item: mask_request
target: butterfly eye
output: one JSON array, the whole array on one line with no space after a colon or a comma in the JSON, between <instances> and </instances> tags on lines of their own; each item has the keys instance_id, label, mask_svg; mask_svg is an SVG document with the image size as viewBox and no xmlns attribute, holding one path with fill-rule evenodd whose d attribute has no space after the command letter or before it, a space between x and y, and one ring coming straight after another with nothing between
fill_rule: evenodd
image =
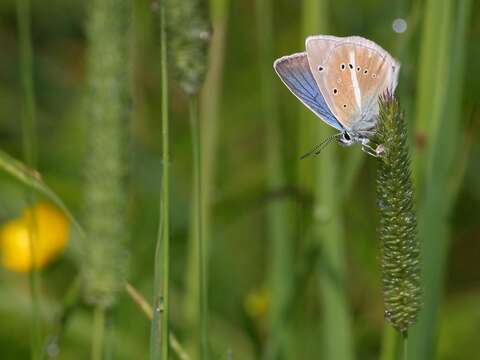
<instances>
[{"instance_id":1,"label":"butterfly eye","mask_svg":"<svg viewBox=\"0 0 480 360\"><path fill-rule=\"evenodd\" d=\"M351 64L349 64L349 68L352 69L353 69L353 65Z\"/></svg>"},{"instance_id":2,"label":"butterfly eye","mask_svg":"<svg viewBox=\"0 0 480 360\"><path fill-rule=\"evenodd\" d=\"M324 70L324 67L320 66L318 66L318 71L320 71L320 72Z\"/></svg>"},{"instance_id":3,"label":"butterfly eye","mask_svg":"<svg viewBox=\"0 0 480 360\"><path fill-rule=\"evenodd\" d=\"M346 65L342 63L340 66L341 70L345 70L346 66Z\"/></svg>"},{"instance_id":4,"label":"butterfly eye","mask_svg":"<svg viewBox=\"0 0 480 360\"><path fill-rule=\"evenodd\" d=\"M338 90L335 88L334 87L333 92L335 95L338 93Z\"/></svg>"}]
</instances>

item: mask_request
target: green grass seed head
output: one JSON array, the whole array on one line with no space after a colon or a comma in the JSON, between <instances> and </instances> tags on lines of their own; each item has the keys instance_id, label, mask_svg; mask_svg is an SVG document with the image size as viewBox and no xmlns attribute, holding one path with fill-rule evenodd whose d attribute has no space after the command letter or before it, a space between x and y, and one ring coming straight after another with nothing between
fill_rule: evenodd
<instances>
[{"instance_id":1,"label":"green grass seed head","mask_svg":"<svg viewBox=\"0 0 480 360\"><path fill-rule=\"evenodd\" d=\"M380 216L380 228L382 281L385 306L385 317L398 330L403 332L416 322L421 305L420 272L420 249L417 237L417 223L414 208L414 195L410 169L410 161L407 148L407 135L403 115L399 108L399 103L393 95L388 93L380 98L380 111L377 132L377 141L382 144L385 150L379 161L377 181L377 199Z\"/></svg>"},{"instance_id":2,"label":"green grass seed head","mask_svg":"<svg viewBox=\"0 0 480 360\"><path fill-rule=\"evenodd\" d=\"M197 94L204 80L207 69L208 57L208 47L211 36L211 26L208 17L208 6L206 0L167 0L167 23L169 38L169 44L171 59L175 69L175 74L178 82L183 91L189 95L193 95Z\"/></svg>"}]
</instances>

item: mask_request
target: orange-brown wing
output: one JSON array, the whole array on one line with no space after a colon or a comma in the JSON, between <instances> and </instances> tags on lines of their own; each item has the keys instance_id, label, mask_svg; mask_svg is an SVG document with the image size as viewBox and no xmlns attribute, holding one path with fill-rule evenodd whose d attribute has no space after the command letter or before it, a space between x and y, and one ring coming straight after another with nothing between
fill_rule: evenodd
<instances>
[{"instance_id":1,"label":"orange-brown wing","mask_svg":"<svg viewBox=\"0 0 480 360\"><path fill-rule=\"evenodd\" d=\"M339 122L347 129L359 130L373 128L378 110L378 96L388 89L393 92L396 86L397 77L399 65L387 52L371 41L358 37L340 38L336 41L329 38L317 37L307 39L307 52L311 69L319 88L323 95L328 106ZM327 53L321 50L325 49Z\"/></svg>"}]
</instances>

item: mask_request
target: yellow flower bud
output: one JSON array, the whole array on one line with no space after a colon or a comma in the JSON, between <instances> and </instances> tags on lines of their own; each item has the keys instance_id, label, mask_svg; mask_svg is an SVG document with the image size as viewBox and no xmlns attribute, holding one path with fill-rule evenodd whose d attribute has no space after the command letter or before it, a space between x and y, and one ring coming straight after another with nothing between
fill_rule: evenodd
<instances>
[{"instance_id":1,"label":"yellow flower bud","mask_svg":"<svg viewBox=\"0 0 480 360\"><path fill-rule=\"evenodd\" d=\"M248 294L246 298L244 303L244 307L246 312L251 318L257 319L262 319L266 317L270 306L270 298L268 290L264 288L260 288L253 291Z\"/></svg>"},{"instance_id":2,"label":"yellow flower bud","mask_svg":"<svg viewBox=\"0 0 480 360\"><path fill-rule=\"evenodd\" d=\"M0 260L3 266L11 271L24 272L30 271L35 263L35 267L38 269L42 268L56 258L64 250L69 234L69 222L63 213L55 207L45 202L39 202L34 207L25 209L21 217L12 220L4 224L0 229Z\"/></svg>"}]
</instances>

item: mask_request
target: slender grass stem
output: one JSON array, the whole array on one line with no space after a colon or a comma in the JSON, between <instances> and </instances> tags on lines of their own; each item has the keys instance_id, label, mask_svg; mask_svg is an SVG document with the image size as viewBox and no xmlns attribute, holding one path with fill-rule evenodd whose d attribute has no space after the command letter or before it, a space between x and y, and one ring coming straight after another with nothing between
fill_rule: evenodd
<instances>
[{"instance_id":1,"label":"slender grass stem","mask_svg":"<svg viewBox=\"0 0 480 360\"><path fill-rule=\"evenodd\" d=\"M107 311L105 315L105 325L104 346L104 350L103 352L104 360L112 360L114 357L114 346L113 342L114 338L114 319L111 311Z\"/></svg>"},{"instance_id":2,"label":"slender grass stem","mask_svg":"<svg viewBox=\"0 0 480 360\"><path fill-rule=\"evenodd\" d=\"M198 98L195 96L190 97L189 109L190 107L190 117L192 138L193 160L193 202L194 206L193 213L193 238L195 243L196 255L195 253L197 267L196 271L197 275L198 289L198 302L196 306L198 307L198 321L199 359L206 359L208 356L208 335L207 312L206 270L206 251L203 239L203 232L202 227L203 223L202 216L202 209L203 209L201 192L202 186L201 159L201 140L199 118Z\"/></svg>"},{"instance_id":3,"label":"slender grass stem","mask_svg":"<svg viewBox=\"0 0 480 360\"><path fill-rule=\"evenodd\" d=\"M106 309L101 305L96 305L94 311L93 329L92 338L92 345L91 360L102 360L104 352L105 332L105 325Z\"/></svg>"},{"instance_id":4,"label":"slender grass stem","mask_svg":"<svg viewBox=\"0 0 480 360\"><path fill-rule=\"evenodd\" d=\"M22 140L24 160L28 167L34 167L36 164L36 151L37 147L35 134L36 130L36 116L35 95L33 79L33 54L30 24L30 0L17 0L17 18L20 47L20 71L22 87L24 94L24 104L22 118ZM40 316L40 300L39 285L40 277L36 265L36 220L33 216L29 222L29 233L32 268L29 274L29 283L32 300L31 347L31 359L42 359L42 334ZM34 196L29 188L26 195L27 206L32 207L34 202Z\"/></svg>"},{"instance_id":5,"label":"slender grass stem","mask_svg":"<svg viewBox=\"0 0 480 360\"><path fill-rule=\"evenodd\" d=\"M36 129L36 115L35 96L33 78L33 54L30 24L30 0L17 0L17 17L20 46L20 59L21 79L24 96L24 100L25 104L22 125L24 155L26 164L33 167L36 163L36 149L37 149L35 133Z\"/></svg>"},{"instance_id":6,"label":"slender grass stem","mask_svg":"<svg viewBox=\"0 0 480 360\"><path fill-rule=\"evenodd\" d=\"M170 194L169 187L169 169L170 165L169 150L169 134L168 79L167 50L166 19L165 5L161 5L161 57L162 55L161 64L162 98L162 130L163 152L163 174L162 178L163 184L162 192L163 212L163 233L162 237L163 243L163 297L162 308L163 312L162 321L162 360L168 360L169 354L168 337L169 339L169 296L170 264L170 252L169 213L169 198Z\"/></svg>"},{"instance_id":7,"label":"slender grass stem","mask_svg":"<svg viewBox=\"0 0 480 360\"><path fill-rule=\"evenodd\" d=\"M85 232L81 225L59 196L42 181L41 176L37 171L0 150L0 169L4 171L15 178L26 186L46 197L62 210L81 236L85 238Z\"/></svg>"},{"instance_id":8,"label":"slender grass stem","mask_svg":"<svg viewBox=\"0 0 480 360\"><path fill-rule=\"evenodd\" d=\"M419 236L423 243L422 286L424 290L423 309L420 314L418 325L413 328L410 334L409 355L410 359L422 359L435 357L435 348L439 320L438 316L444 287L444 279L446 271L450 232L449 220L456 195L450 187L450 181L454 178L459 146L463 142L462 133L461 109L467 39L470 20L472 1L468 0L456 2L449 0L427 1L425 7L426 19L421 49L420 64L419 93L417 107L416 132L429 130L427 133L424 154L416 158L416 171L417 185L423 192L423 200L419 208Z\"/></svg>"},{"instance_id":9,"label":"slender grass stem","mask_svg":"<svg viewBox=\"0 0 480 360\"><path fill-rule=\"evenodd\" d=\"M422 144L414 155L415 164L414 173L416 188L422 189L428 157L433 140L431 135L436 131L442 114L441 110L445 92L446 94L447 63L446 59L450 33L451 18L450 17L452 0L429 0L425 2L425 16L422 39L424 46L421 47L419 66L418 85L418 100L416 106L416 121L415 130L417 138L417 142Z\"/></svg>"},{"instance_id":10,"label":"slender grass stem","mask_svg":"<svg viewBox=\"0 0 480 360\"><path fill-rule=\"evenodd\" d=\"M200 132L199 136L201 156L201 169L202 179L200 192L201 200L201 230L203 260L205 297L204 305L205 309L205 325L208 330L208 286L209 252L211 237L213 201L216 182L218 135L220 118L219 114L222 95L222 88L227 20L229 0L211 0L210 4L214 31L211 42L210 53L210 64L200 100ZM206 345L208 350L208 342Z\"/></svg>"},{"instance_id":11,"label":"slender grass stem","mask_svg":"<svg viewBox=\"0 0 480 360\"><path fill-rule=\"evenodd\" d=\"M150 339L150 360L152 360L160 358L161 346L161 327L162 325L160 316L162 315L162 289L161 285L162 277L162 241L161 241L163 234L163 219L160 213L159 222L158 237L155 249L154 290L154 294L152 310L152 317ZM160 198L160 211L163 212L162 200Z\"/></svg>"},{"instance_id":12,"label":"slender grass stem","mask_svg":"<svg viewBox=\"0 0 480 360\"><path fill-rule=\"evenodd\" d=\"M168 343L169 335L169 289L170 253L169 214L169 169L170 165L169 152L169 118L168 95L168 73L167 50L166 13L166 6L165 1L161 1L159 5L160 16L161 66L161 95L162 117L162 178L160 196L160 208L158 232L155 257L154 293L153 314L151 333L150 360L161 358L163 360L168 360L169 352L169 347Z\"/></svg>"},{"instance_id":13,"label":"slender grass stem","mask_svg":"<svg viewBox=\"0 0 480 360\"><path fill-rule=\"evenodd\" d=\"M344 244L345 239L342 220L342 213L336 189L337 180L339 175L337 162L334 151L334 146L324 150L316 170L315 204L314 213L314 228L316 239L321 250L318 268L323 309L323 320L325 357L329 359L354 359L351 323L351 318L346 291L346 268ZM325 130L321 129L320 133L325 134Z\"/></svg>"},{"instance_id":14,"label":"slender grass stem","mask_svg":"<svg viewBox=\"0 0 480 360\"><path fill-rule=\"evenodd\" d=\"M320 284L322 303L323 321L322 326L324 330L322 343L324 352L324 357L330 359L353 359L353 342L351 332L351 322L347 298L345 291L345 266L344 238L341 203L351 185L359 167L362 156L351 154L353 161L349 161L347 171L348 176L343 182L339 181L338 160L335 153L336 149L332 147L323 152L321 157L315 160L315 164L309 161L304 160L304 165L314 169L303 169L302 177L306 179L305 173L312 172L313 180L311 187L314 194L313 223L313 234L316 245L320 250L321 257L318 262L318 272ZM303 20L304 36L319 33L328 33L329 26L328 19L328 1L303 0ZM330 135L330 129L323 124L319 124L309 115L309 129L301 131L311 138L322 139ZM341 182L341 186L336 185Z\"/></svg>"},{"instance_id":15,"label":"slender grass stem","mask_svg":"<svg viewBox=\"0 0 480 360\"><path fill-rule=\"evenodd\" d=\"M226 30L228 19L228 12L229 0L211 0L211 9L214 32L211 41L210 56L209 60L210 64L205 83L201 96L201 112L200 116L201 120L201 129L202 169L204 180L202 184L203 208L202 212L203 223L202 227L206 250L208 255L208 241L210 237L210 227L212 212L212 199L215 186L216 165L216 152L218 145L219 116L222 93Z\"/></svg>"},{"instance_id":16,"label":"slender grass stem","mask_svg":"<svg viewBox=\"0 0 480 360\"><path fill-rule=\"evenodd\" d=\"M216 179L216 157L218 145L218 137L220 117L219 116L222 93L226 30L227 29L229 0L211 0L210 3L214 31L211 42L210 55L210 64L205 83L201 96L201 125L202 170L203 176L202 189L201 193L203 198L202 203L203 207L202 212L203 226L202 224L203 238L208 261L209 246L211 233L212 206Z\"/></svg>"},{"instance_id":17,"label":"slender grass stem","mask_svg":"<svg viewBox=\"0 0 480 360\"><path fill-rule=\"evenodd\" d=\"M398 332L389 324L385 323L384 327L381 352L380 356L380 360L397 360L397 354Z\"/></svg>"},{"instance_id":18,"label":"slender grass stem","mask_svg":"<svg viewBox=\"0 0 480 360\"><path fill-rule=\"evenodd\" d=\"M72 314L79 304L81 291L81 277L77 276L72 282L63 299L61 311L56 320L54 326L54 328L50 336L46 345L46 352L50 357L54 357L58 352L65 333L66 326Z\"/></svg>"},{"instance_id":19,"label":"slender grass stem","mask_svg":"<svg viewBox=\"0 0 480 360\"><path fill-rule=\"evenodd\" d=\"M402 333L403 352L403 360L408 360L408 332L406 331Z\"/></svg>"},{"instance_id":20,"label":"slender grass stem","mask_svg":"<svg viewBox=\"0 0 480 360\"><path fill-rule=\"evenodd\" d=\"M42 359L43 357L42 337L40 305L40 288L39 290L40 275L36 265L37 261L37 225L35 216L29 216L28 222L29 236L29 246L31 255L32 267L29 273L29 283L32 300L32 327L31 331L32 341L31 355L32 359ZM31 193L27 192L27 204L32 210L34 201ZM33 210L31 214L34 214Z\"/></svg>"},{"instance_id":21,"label":"slender grass stem","mask_svg":"<svg viewBox=\"0 0 480 360\"><path fill-rule=\"evenodd\" d=\"M204 318L203 322L206 329L203 342L206 356L209 350L208 329L208 286L209 252L211 237L213 200L216 181L218 134L220 118L219 114L222 95L222 89L226 33L228 17L229 0L211 0L210 5L214 31L211 42L210 53L210 66L206 77L200 102L201 107L199 130L201 170L202 179L200 187L201 223L201 245L203 257L203 272L204 280L201 286L205 295L203 307Z\"/></svg>"},{"instance_id":22,"label":"slender grass stem","mask_svg":"<svg viewBox=\"0 0 480 360\"><path fill-rule=\"evenodd\" d=\"M276 199L269 204L267 216L268 226L268 238L270 242L271 251L269 275L271 296L272 300L269 323L270 338L267 347L266 359L276 359L288 357L291 349L291 325L289 321L289 307L293 291L294 280L293 263L293 225L290 220L293 216L293 203L288 199ZM256 0L256 13L259 38L259 46L261 71L262 103L266 134L266 152L267 186L268 191L274 191L288 185L287 171L281 150L283 145L282 130L276 98L276 80L272 71L272 61L274 57L274 39L273 14L274 4L272 0Z\"/></svg>"},{"instance_id":23,"label":"slender grass stem","mask_svg":"<svg viewBox=\"0 0 480 360\"><path fill-rule=\"evenodd\" d=\"M193 357L203 359L208 356L207 344L206 295L206 250L203 242L202 183L201 147L198 99L198 95L202 87L207 70L208 58L208 46L210 41L211 33L207 0L185 0L183 1L167 1L169 48L173 72L180 88L189 98L189 104L191 127L193 155L193 180L190 237L188 259L186 302L186 323L192 334Z\"/></svg>"},{"instance_id":24,"label":"slender grass stem","mask_svg":"<svg viewBox=\"0 0 480 360\"><path fill-rule=\"evenodd\" d=\"M223 75L224 51L229 0L210 0L210 7L214 31L211 41L210 52L210 64L200 100L200 121L198 125L199 134L200 164L201 181L199 191L200 211L201 215L199 235L201 239L200 250L203 257L201 267L204 279L201 283L200 288L201 292L200 297L203 303L200 310L202 314L202 346L204 359L208 358L209 351L208 328L208 290L209 248L211 240L212 207L216 181L216 161L218 142L219 116Z\"/></svg>"},{"instance_id":25,"label":"slender grass stem","mask_svg":"<svg viewBox=\"0 0 480 360\"><path fill-rule=\"evenodd\" d=\"M152 305L148 303L141 293L136 290L130 283L126 283L125 290L132 300L134 302L150 321L152 321L153 317ZM177 355L180 360L188 360L191 358L186 351L180 343L176 336L170 331L169 342L170 345L175 354Z\"/></svg>"},{"instance_id":26,"label":"slender grass stem","mask_svg":"<svg viewBox=\"0 0 480 360\"><path fill-rule=\"evenodd\" d=\"M145 315L148 319L152 320L153 318L153 313L152 306L134 286L129 283L125 283L125 289L127 293L132 300L139 308Z\"/></svg>"}]
</instances>

